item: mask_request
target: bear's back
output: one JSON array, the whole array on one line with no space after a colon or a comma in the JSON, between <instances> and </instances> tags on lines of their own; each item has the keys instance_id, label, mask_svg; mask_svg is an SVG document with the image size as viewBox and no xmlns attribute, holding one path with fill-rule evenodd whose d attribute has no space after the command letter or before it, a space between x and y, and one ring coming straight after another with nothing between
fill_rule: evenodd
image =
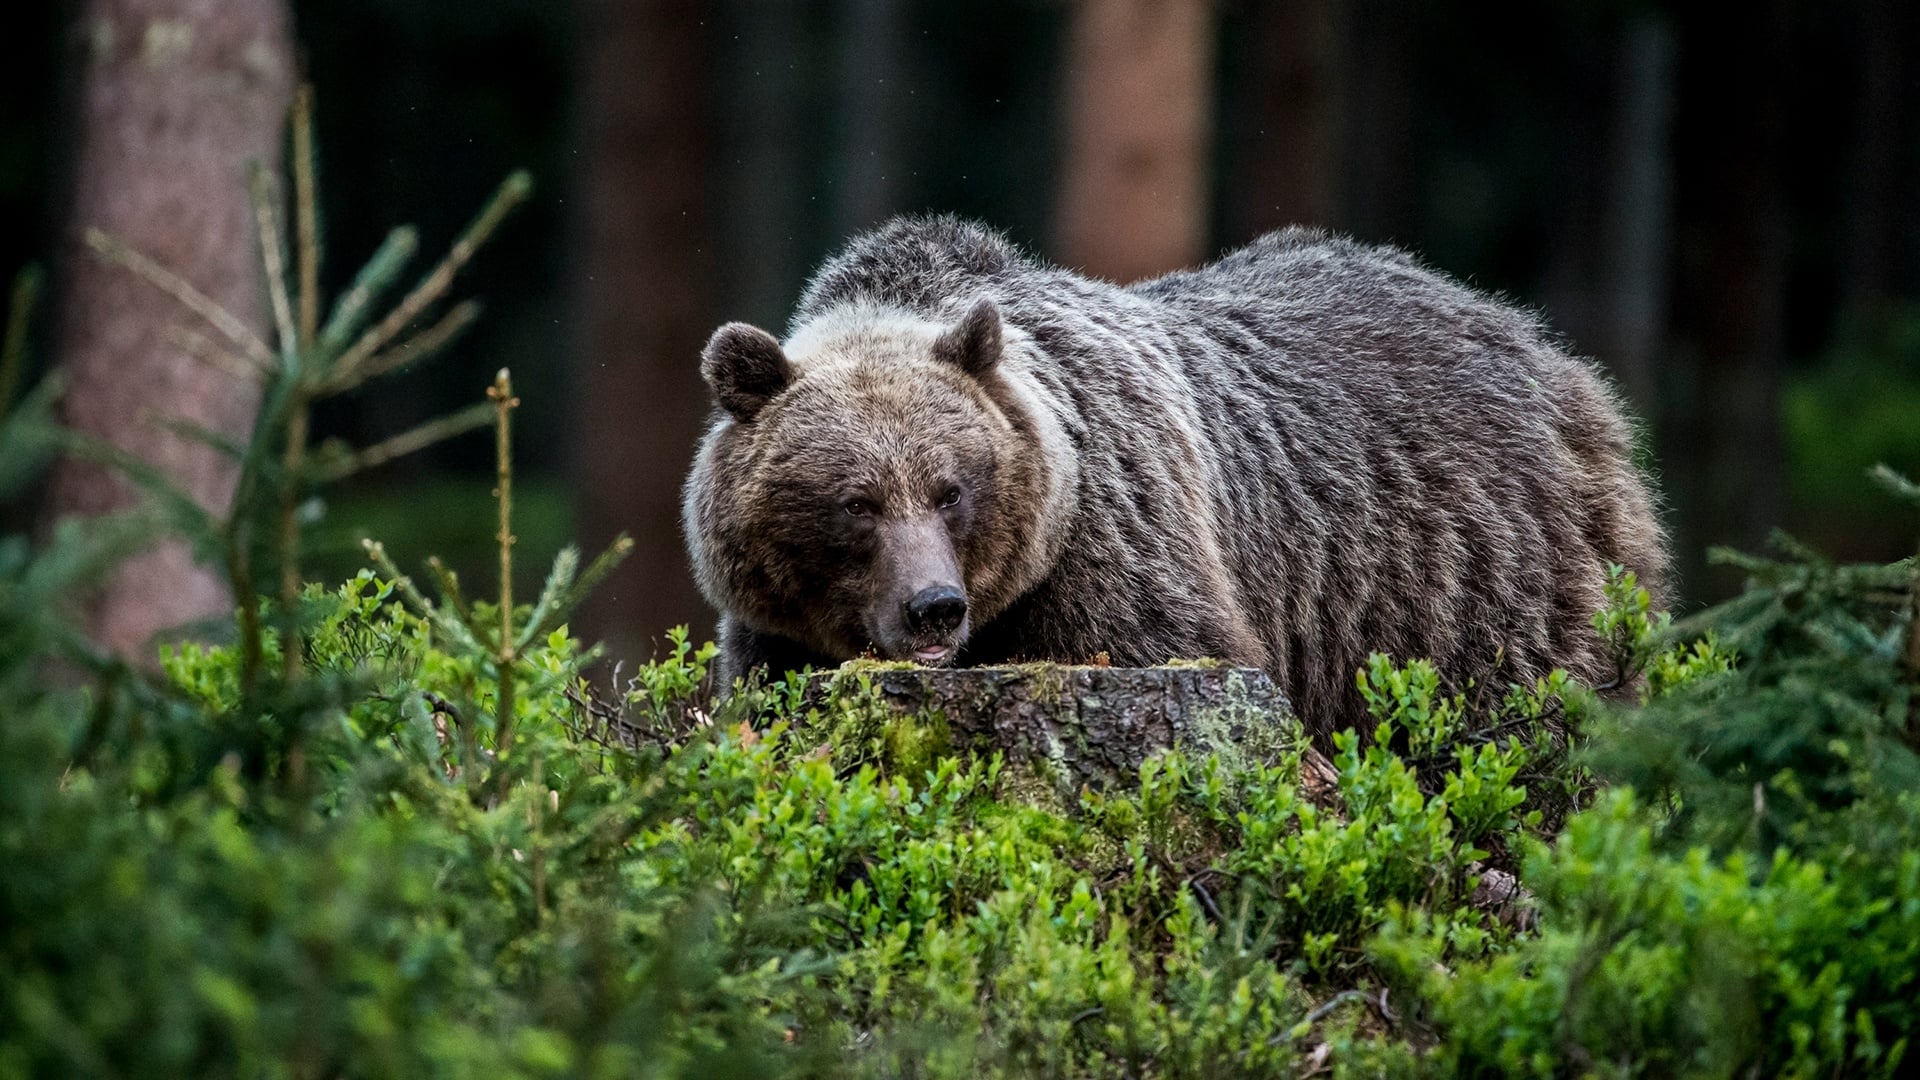
<instances>
[{"instance_id":1,"label":"bear's back","mask_svg":"<svg viewBox=\"0 0 1920 1080\"><path fill-rule=\"evenodd\" d=\"M994 231L953 217L899 219L855 241L813 277L794 316L795 329L839 305L879 305L947 319L976 296L989 296L1035 347L1027 372L1057 402L1080 458L1082 494L1076 536L1051 577L977 638L976 656L1049 656L1070 661L1106 649L1119 661L1150 663L1213 648L1230 638L1197 634L1222 605L1261 642L1258 654L1319 732L1363 719L1352 677L1371 649L1432 658L1451 678L1530 680L1557 665L1597 677L1603 658L1589 623L1609 561L1623 563L1655 586L1665 558L1645 483L1631 464L1631 433L1612 392L1589 365L1565 354L1535 316L1435 274L1404 253L1298 228L1271 234L1208 265L1121 288L1028 259Z\"/></svg>"}]
</instances>

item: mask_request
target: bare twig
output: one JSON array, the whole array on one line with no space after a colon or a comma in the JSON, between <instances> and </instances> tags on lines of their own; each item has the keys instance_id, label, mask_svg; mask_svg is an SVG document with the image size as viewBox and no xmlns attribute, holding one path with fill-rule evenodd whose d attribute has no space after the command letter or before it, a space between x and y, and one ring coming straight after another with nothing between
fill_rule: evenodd
<instances>
[{"instance_id":1,"label":"bare twig","mask_svg":"<svg viewBox=\"0 0 1920 1080\"><path fill-rule=\"evenodd\" d=\"M129 246L119 239L97 228L89 228L85 235L86 243L103 259L126 268L172 297L222 335L248 359L259 365L263 371L270 371L276 366L272 351L234 315L203 294L175 273Z\"/></svg>"}]
</instances>

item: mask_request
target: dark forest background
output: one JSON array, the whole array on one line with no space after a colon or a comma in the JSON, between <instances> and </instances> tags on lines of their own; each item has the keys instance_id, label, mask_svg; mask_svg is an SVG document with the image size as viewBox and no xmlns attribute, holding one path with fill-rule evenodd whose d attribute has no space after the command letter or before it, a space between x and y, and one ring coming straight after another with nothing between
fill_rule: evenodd
<instances>
[{"instance_id":1,"label":"dark forest background","mask_svg":"<svg viewBox=\"0 0 1920 1080\"><path fill-rule=\"evenodd\" d=\"M1841 555L1888 560L1912 550L1906 525L1875 498L1863 472L1875 460L1920 473L1920 12L1895 0L1761 0L1734 13L1702 4L1203 0L324 0L291 5L295 68L316 87L328 283L335 290L395 222L417 222L430 251L449 241L508 170L531 168L537 195L476 263L464 291L485 298L487 314L447 361L367 389L321 416L321 433L374 439L476 399L496 368L510 365L521 394L522 544L543 551L575 537L591 550L625 529L640 545L582 629L630 655L674 623L712 624L688 579L677 529L677 491L708 404L696 374L697 348L717 323L738 318L779 329L810 268L854 232L901 211L948 210L989 221L1045 257L1118 278L1173 268L1298 221L1410 247L1435 266L1532 307L1615 374L1645 422L1681 564L1683 604L1721 597L1737 583L1702 560L1708 544L1758 545L1776 524ZM74 200L86 15L112 0L21 5L0 37L0 271L40 260L61 284L79 255ZM406 564L436 550L481 568L491 547L486 442L476 436L368 475L333 503L329 517L378 531ZM355 549L338 543L329 573L357 565Z\"/></svg>"}]
</instances>

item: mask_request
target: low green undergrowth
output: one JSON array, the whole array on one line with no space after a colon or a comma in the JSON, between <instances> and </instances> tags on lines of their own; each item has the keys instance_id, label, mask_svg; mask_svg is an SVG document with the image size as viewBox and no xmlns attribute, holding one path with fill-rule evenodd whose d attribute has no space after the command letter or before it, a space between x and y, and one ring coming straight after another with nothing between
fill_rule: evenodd
<instances>
[{"instance_id":1,"label":"low green undergrowth","mask_svg":"<svg viewBox=\"0 0 1920 1080\"><path fill-rule=\"evenodd\" d=\"M1623 574L1594 622L1616 657L1612 702L1558 674L1529 687L1459 689L1423 660L1376 657L1356 677L1377 726L1339 735L1326 762L1305 751L1163 752L1104 790L1063 790L1042 764L957 744L942 715L894 716L857 668L824 693L801 678L714 691L710 647L673 634L668 652L610 687L565 620L624 547L587 563L563 550L531 605L514 601L510 380L501 371L485 405L361 451L307 447L307 409L318 397L417 359L467 323L471 309L394 345L445 293L457 267L526 187L512 180L445 262L377 323L369 306L413 246L399 231L325 323L281 321L277 350L236 338L264 386L234 505L216 517L127 460L152 507L55 530L46 543L0 536L0 1076L747 1076L1900 1076L1920 1010L1920 774L1915 564L1836 566L1787 543L1779 560L1737 559L1752 581L1739 599L1675 628ZM369 543L371 567L334 588L302 583L306 511L323 485L429 441L490 423L496 438L499 593L482 600L436 561L424 589ZM117 558L160 535L181 535L226 570L239 604L229 629L167 650L157 672L98 653L77 629L70 601ZM0 354L0 502L23 492L56 448L113 458L49 424L53 385L8 402L22 334ZM275 220L269 184L255 175L263 227ZM149 265L103 238L96 247L130 267Z\"/></svg>"},{"instance_id":2,"label":"low green undergrowth","mask_svg":"<svg viewBox=\"0 0 1920 1080\"><path fill-rule=\"evenodd\" d=\"M1430 666L1376 660L1360 678L1381 730L1339 737L1333 797L1308 798L1297 754L1231 769L1212 756L1159 755L1129 784L1064 798L998 756L905 743L838 746L822 739L877 708L857 687L806 707L799 684L755 685L720 703L703 693L711 647L676 646L612 696L587 685L580 645L558 627L519 657L516 737L499 754L495 674L486 649L456 642L370 570L337 589L306 589L299 695L249 713L233 647L180 646L156 680L115 668L78 685L14 650L0 669L8 721L0 729L0 923L8 977L0 1009L0 1073L331 1075L1282 1075L1324 1068L1351 1075L1893 1074L1904 1057L1920 963L1920 866L1901 608L1911 566L1870 573L1794 562L1772 567L1716 645L1652 646L1657 625L1624 582L1611 615L1647 655L1646 705L1605 711L1562 682L1513 697L1508 719L1573 698L1592 729L1580 766L1622 780L1548 838L1521 785L1536 744L1444 695ZM1491 908L1471 899L1493 842L1517 852L1534 911ZM9 604L8 640L57 652L58 644ZM27 599L30 576L8 578L4 597ZM1446 761L1433 778L1415 774L1413 759Z\"/></svg>"}]
</instances>

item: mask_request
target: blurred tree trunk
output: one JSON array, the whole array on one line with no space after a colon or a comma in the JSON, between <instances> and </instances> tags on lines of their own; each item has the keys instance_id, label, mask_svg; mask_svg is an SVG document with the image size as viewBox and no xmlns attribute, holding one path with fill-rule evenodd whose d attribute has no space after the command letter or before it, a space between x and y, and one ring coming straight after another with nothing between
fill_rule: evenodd
<instances>
[{"instance_id":1,"label":"blurred tree trunk","mask_svg":"<svg viewBox=\"0 0 1920 1080\"><path fill-rule=\"evenodd\" d=\"M1347 227L1364 240L1409 243L1419 220L1419 178L1415 174L1412 57L1414 53L1413 30L1420 7L1409 0L1378 0L1369 4L1344 6L1341 35L1346 44L1347 94L1343 209Z\"/></svg>"},{"instance_id":2,"label":"blurred tree trunk","mask_svg":"<svg viewBox=\"0 0 1920 1080\"><path fill-rule=\"evenodd\" d=\"M261 276L244 167L250 159L278 163L292 84L290 17L283 0L83 0L75 36L81 73L73 106L77 141L56 345L69 384L63 405L65 422L158 466L203 505L225 511L238 472L217 452L161 430L154 417L180 418L232 435L247 429L256 402L256 389L193 358L174 344L173 328L194 323L176 301L123 269L105 265L82 249L81 238L89 227L103 228L171 269L234 314L264 331ZM184 543L169 542L120 565L83 605L87 629L101 644L139 659L158 631L227 612L231 602L221 574L194 563ZM132 502L130 486L97 466L68 462L55 471L48 506L51 516L104 514Z\"/></svg>"},{"instance_id":3,"label":"blurred tree trunk","mask_svg":"<svg viewBox=\"0 0 1920 1080\"><path fill-rule=\"evenodd\" d=\"M1228 181L1228 233L1234 243L1295 223L1337 228L1342 224L1340 204L1344 114L1343 53L1344 0L1300 0L1249 5L1244 32L1228 40L1225 47L1235 52L1242 85L1236 91L1246 109L1233 140L1240 164Z\"/></svg>"},{"instance_id":4,"label":"blurred tree trunk","mask_svg":"<svg viewBox=\"0 0 1920 1080\"><path fill-rule=\"evenodd\" d=\"M1065 144L1057 216L1056 256L1065 264L1116 281L1136 280L1197 262L1206 254L1213 88L1214 16L1212 0L1077 0L1065 60Z\"/></svg>"},{"instance_id":5,"label":"blurred tree trunk","mask_svg":"<svg viewBox=\"0 0 1920 1080\"><path fill-rule=\"evenodd\" d=\"M839 35L840 58L838 111L841 127L834 181L833 225L836 240L876 225L901 209L906 186L902 174L902 135L908 121L910 65L907 59L906 5L898 0L843 0L845 27Z\"/></svg>"},{"instance_id":6,"label":"blurred tree trunk","mask_svg":"<svg viewBox=\"0 0 1920 1080\"><path fill-rule=\"evenodd\" d=\"M1788 0L1766 0L1732 21L1702 9L1686 9L1680 43L1680 86L1675 144L1679 158L1676 214L1679 254L1673 307L1680 359L1692 368L1691 386L1677 385L1667 453L1670 500L1677 510L1676 551L1690 598L1709 601L1732 592L1739 582L1722 567L1708 572L1701 557L1708 544L1729 544L1756 549L1781 517L1784 468L1780 393L1784 362L1783 311L1788 238L1782 169L1783 120L1792 78Z\"/></svg>"},{"instance_id":7,"label":"blurred tree trunk","mask_svg":"<svg viewBox=\"0 0 1920 1080\"><path fill-rule=\"evenodd\" d=\"M805 174L806 158L802 141L808 126L801 65L805 57L800 0L730 0L723 9L727 22L723 68L735 74L727 82L723 132L727 153L720 159L726 216L720 224L727 274L720 299L724 317L751 322L777 332L787 319L806 273L800 240L804 195L800 179Z\"/></svg>"},{"instance_id":8,"label":"blurred tree trunk","mask_svg":"<svg viewBox=\"0 0 1920 1080\"><path fill-rule=\"evenodd\" d=\"M1879 314L1891 296L1895 249L1901 237L1896 193L1902 169L1901 144L1903 67L1900 15L1897 0L1858 0L1854 28L1859 60L1857 104L1851 120L1851 159L1847 175L1843 299L1847 310L1871 316Z\"/></svg>"},{"instance_id":9,"label":"blurred tree trunk","mask_svg":"<svg viewBox=\"0 0 1920 1080\"><path fill-rule=\"evenodd\" d=\"M1592 347L1617 377L1641 416L1654 419L1659 401L1658 359L1665 342L1665 308L1671 250L1672 182L1670 154L1674 100L1674 45L1671 27L1659 16L1643 15L1629 19L1617 44L1613 119L1599 243L1600 313Z\"/></svg>"},{"instance_id":10,"label":"blurred tree trunk","mask_svg":"<svg viewBox=\"0 0 1920 1080\"><path fill-rule=\"evenodd\" d=\"M711 634L712 615L695 590L679 526L679 495L709 403L698 373L698 351L714 324L712 257L710 39L706 6L698 0L591 0L580 7L578 126L582 163L576 232L579 343L575 353L574 465L578 531L590 553L624 530L636 540L632 555L589 601L582 618L586 635L604 639L617 657L638 659L668 627L687 622L697 634Z\"/></svg>"}]
</instances>

